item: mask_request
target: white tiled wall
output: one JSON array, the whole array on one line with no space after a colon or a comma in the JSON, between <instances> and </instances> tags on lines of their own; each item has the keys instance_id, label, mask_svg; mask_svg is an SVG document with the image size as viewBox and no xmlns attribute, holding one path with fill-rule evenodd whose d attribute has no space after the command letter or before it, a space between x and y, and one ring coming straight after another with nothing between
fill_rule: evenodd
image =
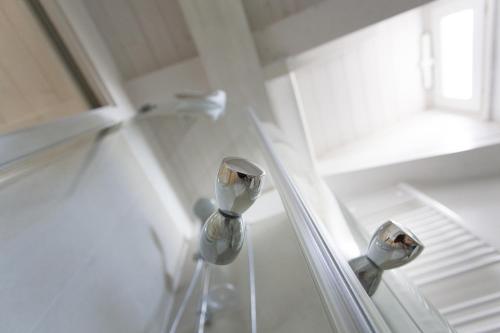
<instances>
[{"instance_id":1,"label":"white tiled wall","mask_svg":"<svg viewBox=\"0 0 500 333\"><path fill-rule=\"evenodd\" d=\"M57 159L22 176L0 184L0 332L159 332L171 296L173 275L179 268L178 260L182 260L183 237L179 232L120 134L111 134L95 145L88 143L65 152ZM159 226L164 228L166 234L159 234Z\"/></svg>"}]
</instances>

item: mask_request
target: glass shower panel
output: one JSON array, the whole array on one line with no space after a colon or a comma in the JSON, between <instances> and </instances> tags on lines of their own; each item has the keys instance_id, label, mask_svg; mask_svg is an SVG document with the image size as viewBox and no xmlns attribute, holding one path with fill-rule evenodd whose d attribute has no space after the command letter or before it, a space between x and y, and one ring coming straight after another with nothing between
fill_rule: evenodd
<instances>
[{"instance_id":1,"label":"glass shower panel","mask_svg":"<svg viewBox=\"0 0 500 333\"><path fill-rule=\"evenodd\" d=\"M292 192L288 201L295 201L306 214L300 217L294 226L300 243L329 310L329 314L339 331L369 331L444 332L454 331L433 307L432 307L412 284L396 271L388 271L382 275L382 280L376 293L371 297L364 290L349 264L351 260L365 253L371 235L360 234L355 223L337 199L332 191L316 171L313 162L308 160L308 156L301 154L289 144L285 135L272 125L261 123L253 117L264 145L263 151L267 152L275 178L280 178L281 182L275 181L280 192ZM286 200L289 213L293 205ZM307 221L311 222L309 229L302 226L307 225ZM315 260L319 256L323 256L323 261ZM305 237L310 230L312 237ZM317 247L312 246L314 242L319 243ZM333 303L328 307L329 299Z\"/></svg>"},{"instance_id":2,"label":"glass shower panel","mask_svg":"<svg viewBox=\"0 0 500 333\"><path fill-rule=\"evenodd\" d=\"M167 326L167 332L246 332L250 333L263 332L331 332L336 330L332 324L328 309L325 305L322 294L318 288L301 248L284 204L275 189L274 176L270 171L259 144L259 139L247 120L241 127L239 142L244 144L223 150L224 156L239 156L259 164L266 173L262 194L251 208L242 215L246 228L246 234L243 248L234 261L226 265L215 265L199 260L199 238L195 237L191 246L192 250L185 265L181 286ZM213 178L214 183L217 175L214 171ZM205 193L200 186L199 193Z\"/></svg>"}]
</instances>

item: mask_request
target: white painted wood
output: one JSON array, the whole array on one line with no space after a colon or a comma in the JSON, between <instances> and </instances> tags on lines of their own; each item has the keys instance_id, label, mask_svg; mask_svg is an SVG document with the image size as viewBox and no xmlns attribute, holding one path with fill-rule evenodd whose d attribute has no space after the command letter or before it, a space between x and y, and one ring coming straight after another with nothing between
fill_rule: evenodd
<instances>
[{"instance_id":1,"label":"white painted wood","mask_svg":"<svg viewBox=\"0 0 500 333\"><path fill-rule=\"evenodd\" d=\"M320 159L326 156L334 156L337 148L369 135L392 124L408 114L423 111L425 106L425 96L420 84L421 80L418 67L419 37L422 29L420 10L415 10L387 21L382 22L359 33L328 44L287 61L297 80L298 93L302 97L305 121L310 133L315 156Z\"/></svg>"},{"instance_id":2,"label":"white painted wood","mask_svg":"<svg viewBox=\"0 0 500 333\"><path fill-rule=\"evenodd\" d=\"M473 306L475 306L487 303L498 300L500 299L500 292L498 293L494 293L484 296L473 299L441 309L441 311L445 314L451 314Z\"/></svg>"},{"instance_id":3,"label":"white painted wood","mask_svg":"<svg viewBox=\"0 0 500 333\"><path fill-rule=\"evenodd\" d=\"M291 57L376 23L429 2L429 0L380 0L376 1L348 0L325 0L296 14L276 22L263 30L256 31L254 35L261 62L265 65Z\"/></svg>"},{"instance_id":4,"label":"white painted wood","mask_svg":"<svg viewBox=\"0 0 500 333\"><path fill-rule=\"evenodd\" d=\"M121 74L126 80L142 76L165 67L196 56L196 50L188 30L177 0L173 1L148 0L142 1L118 0L107 0L103 1L89 0L84 3L89 11L116 62Z\"/></svg>"},{"instance_id":5,"label":"white painted wood","mask_svg":"<svg viewBox=\"0 0 500 333\"><path fill-rule=\"evenodd\" d=\"M294 75L292 73L285 75L266 81L266 86L273 112L276 116L277 124L284 133L294 134L287 137L287 142L295 151L297 158L301 160L296 166L307 168L314 168L314 159L312 155L311 140L311 133L307 132L307 128L302 109L302 103L300 94L297 89Z\"/></svg>"},{"instance_id":6,"label":"white painted wood","mask_svg":"<svg viewBox=\"0 0 500 333\"><path fill-rule=\"evenodd\" d=\"M115 35L114 29L112 27L107 12L100 6L93 6L92 4L97 3L92 0L85 2L85 7L84 9L91 20L90 23L94 24L89 26L94 29L102 40L102 42L111 54L112 56L112 60L118 68L120 81L125 77L134 75L137 71L128 53L123 50L123 46L119 39ZM71 22L72 26L79 23ZM118 52L112 52L112 50L121 50ZM61 6L65 6L63 1ZM78 11L82 12L81 7Z\"/></svg>"},{"instance_id":7,"label":"white painted wood","mask_svg":"<svg viewBox=\"0 0 500 333\"><path fill-rule=\"evenodd\" d=\"M181 0L181 5L189 27L192 34L212 88L225 90L230 99L228 113L241 113L241 110L250 107L254 108L259 115L265 120L273 120L265 88L265 83L252 36L247 23L241 1L228 1L219 0L208 2L200 0Z\"/></svg>"},{"instance_id":8,"label":"white painted wood","mask_svg":"<svg viewBox=\"0 0 500 333\"><path fill-rule=\"evenodd\" d=\"M92 63L87 53L63 11L57 0L41 0L40 2L63 41L66 47L72 55L74 60L77 64L87 83L90 87L97 98L99 103L103 106L113 105L114 103L100 75Z\"/></svg>"},{"instance_id":9,"label":"white painted wood","mask_svg":"<svg viewBox=\"0 0 500 333\"><path fill-rule=\"evenodd\" d=\"M85 50L89 60L99 74L102 82L110 96L114 105L118 106L118 110L124 118L130 117L135 113L128 97L124 89L122 76L117 67L118 66L111 54L109 49L104 40L107 37L101 35L95 23L86 6L86 1L78 0L57 0L57 4L59 5L62 12L66 17L68 22L73 30L76 37L81 45Z\"/></svg>"},{"instance_id":10,"label":"white painted wood","mask_svg":"<svg viewBox=\"0 0 500 333\"><path fill-rule=\"evenodd\" d=\"M262 30L272 24L302 11L311 6L313 6L323 1L324 0L309 0L305 1L297 0L244 0L243 3L248 20L252 31Z\"/></svg>"},{"instance_id":11,"label":"white painted wood","mask_svg":"<svg viewBox=\"0 0 500 333\"><path fill-rule=\"evenodd\" d=\"M319 170L325 174L339 173L370 168L424 158L470 150L475 148L497 144L500 140L500 128L498 124L485 122L465 116L434 111L415 113L415 114L378 131L370 136L332 150L331 154L325 155L318 163ZM443 128L446 128L446 136L443 136Z\"/></svg>"},{"instance_id":12,"label":"white painted wood","mask_svg":"<svg viewBox=\"0 0 500 333\"><path fill-rule=\"evenodd\" d=\"M138 20L140 27L140 29L143 33L148 45L157 65L162 65L165 61L165 59L178 59L179 55L173 40L169 36L169 30L166 25L165 19L162 14L161 7L156 0L144 0L140 1L130 1L131 8L133 12L134 18Z\"/></svg>"},{"instance_id":13,"label":"white painted wood","mask_svg":"<svg viewBox=\"0 0 500 333\"><path fill-rule=\"evenodd\" d=\"M12 0L7 0L0 2L0 65L0 132L4 133L34 125L87 110L88 106L86 101L47 37L25 2Z\"/></svg>"},{"instance_id":14,"label":"white painted wood","mask_svg":"<svg viewBox=\"0 0 500 333\"><path fill-rule=\"evenodd\" d=\"M179 56L179 60L184 60L197 56L197 51L180 5L179 0L171 1L156 0L162 14L164 22L167 24L167 28L170 33L171 38L176 46Z\"/></svg>"},{"instance_id":15,"label":"white painted wood","mask_svg":"<svg viewBox=\"0 0 500 333\"><path fill-rule=\"evenodd\" d=\"M147 103L158 105L159 107L171 105L175 102L175 94L185 92L208 92L210 88L206 74L202 64L199 58L193 58L154 72L126 82L125 86L128 94L133 104L137 108Z\"/></svg>"}]
</instances>

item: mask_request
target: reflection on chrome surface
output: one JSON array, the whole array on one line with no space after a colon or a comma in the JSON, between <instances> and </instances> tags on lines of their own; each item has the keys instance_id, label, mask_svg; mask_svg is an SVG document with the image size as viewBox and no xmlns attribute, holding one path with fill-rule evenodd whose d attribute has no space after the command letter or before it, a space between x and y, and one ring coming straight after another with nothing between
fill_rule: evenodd
<instances>
[{"instance_id":1,"label":"reflection on chrome surface","mask_svg":"<svg viewBox=\"0 0 500 333\"><path fill-rule=\"evenodd\" d=\"M202 229L200 240L200 251L202 256L206 261L214 264L223 265L231 263L237 256L244 242L245 234L245 225L241 216L255 201L261 193L263 178L265 174L261 168L245 159L233 157L228 157L223 159L218 172L215 189L216 195L216 199L219 209L210 216L205 223Z\"/></svg>"},{"instance_id":2,"label":"reflection on chrome surface","mask_svg":"<svg viewBox=\"0 0 500 333\"><path fill-rule=\"evenodd\" d=\"M370 296L374 294L380 282L384 270L396 268L406 264L410 262L420 255L424 248L422 243L410 230L406 229L391 221L387 221L377 229L371 240L366 254L351 260L350 264L361 283Z\"/></svg>"}]
</instances>

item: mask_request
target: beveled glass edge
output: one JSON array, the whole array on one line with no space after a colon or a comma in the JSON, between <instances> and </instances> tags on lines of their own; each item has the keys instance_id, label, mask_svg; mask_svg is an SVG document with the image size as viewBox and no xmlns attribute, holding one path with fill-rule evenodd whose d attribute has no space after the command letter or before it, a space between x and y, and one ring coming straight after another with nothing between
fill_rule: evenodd
<instances>
[{"instance_id":1,"label":"beveled glass edge","mask_svg":"<svg viewBox=\"0 0 500 333\"><path fill-rule=\"evenodd\" d=\"M254 112L249 110L249 117L260 141L263 154L275 182L276 187L281 197L309 266L323 297L323 301L329 312L331 323L339 332L391 332L378 310L364 290L345 259L341 256L339 251L326 236L316 221L314 213L302 198L300 192L275 152L270 140L264 131L262 125Z\"/></svg>"}]
</instances>

